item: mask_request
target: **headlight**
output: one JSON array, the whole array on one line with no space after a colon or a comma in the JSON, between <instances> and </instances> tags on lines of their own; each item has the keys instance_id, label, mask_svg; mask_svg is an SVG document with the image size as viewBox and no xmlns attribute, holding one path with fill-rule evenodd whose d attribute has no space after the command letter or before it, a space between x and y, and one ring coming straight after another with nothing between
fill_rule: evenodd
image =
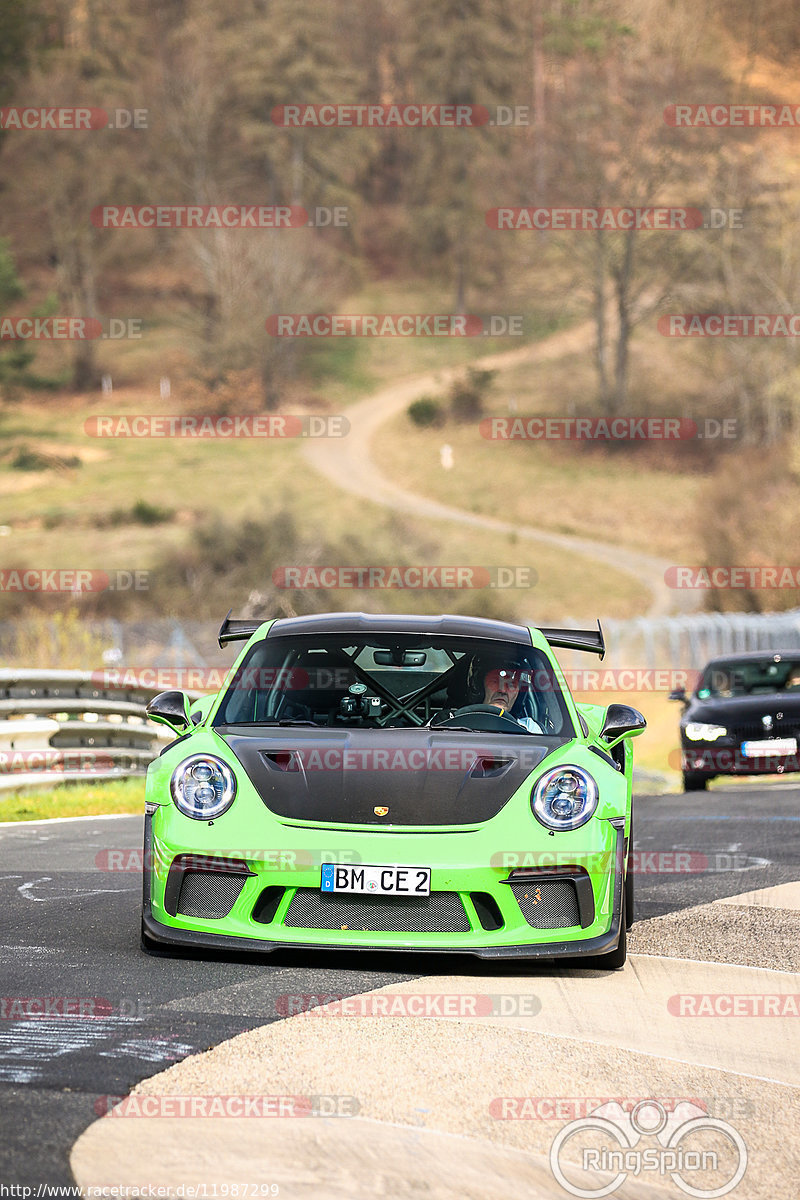
<instances>
[{"instance_id":1,"label":"headlight","mask_svg":"<svg viewBox=\"0 0 800 1200\"><path fill-rule=\"evenodd\" d=\"M534 815L547 828L557 830L572 830L584 825L595 812L598 802L598 789L595 780L583 769L572 766L565 766L548 772L539 779L532 794L532 807Z\"/></svg>"},{"instance_id":2,"label":"headlight","mask_svg":"<svg viewBox=\"0 0 800 1200\"><path fill-rule=\"evenodd\" d=\"M229 766L222 760L210 755L196 755L181 762L176 768L171 778L170 787L173 800L180 811L189 817L201 820L212 820L221 815L232 805L236 792L236 780Z\"/></svg>"},{"instance_id":3,"label":"headlight","mask_svg":"<svg viewBox=\"0 0 800 1200\"><path fill-rule=\"evenodd\" d=\"M727 728L719 725L697 722L688 722L685 727L685 732L687 739L694 741L713 741L727 734Z\"/></svg>"}]
</instances>

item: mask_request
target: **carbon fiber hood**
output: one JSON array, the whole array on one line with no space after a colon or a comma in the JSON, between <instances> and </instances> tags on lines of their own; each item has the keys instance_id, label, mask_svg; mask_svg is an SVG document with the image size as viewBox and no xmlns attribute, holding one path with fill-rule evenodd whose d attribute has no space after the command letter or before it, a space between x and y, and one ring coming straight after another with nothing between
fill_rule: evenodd
<instances>
[{"instance_id":1,"label":"carbon fiber hood","mask_svg":"<svg viewBox=\"0 0 800 1200\"><path fill-rule=\"evenodd\" d=\"M218 726L214 731L223 738L242 765L266 806L277 816L293 820L383 827L403 825L426 826L479 823L494 817L544 758L570 739L563 738L406 729L300 729Z\"/></svg>"}]
</instances>

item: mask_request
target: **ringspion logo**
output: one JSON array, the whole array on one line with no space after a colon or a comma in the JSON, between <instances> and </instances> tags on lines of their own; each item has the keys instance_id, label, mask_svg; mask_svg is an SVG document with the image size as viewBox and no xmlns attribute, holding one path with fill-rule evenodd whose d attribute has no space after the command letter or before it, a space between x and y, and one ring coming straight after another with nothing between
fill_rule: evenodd
<instances>
[{"instance_id":1,"label":"ringspion logo","mask_svg":"<svg viewBox=\"0 0 800 1200\"><path fill-rule=\"evenodd\" d=\"M611 1194L624 1184L629 1175L660 1182L669 1178L685 1193L700 1200L709 1200L726 1195L738 1185L745 1173L748 1159L747 1148L737 1129L722 1119L709 1116L702 1106L687 1100L677 1104L670 1111L660 1100L644 1099L628 1112L616 1101L607 1102L563 1127L553 1141L550 1151L550 1167L557 1182L573 1196L599 1199Z\"/></svg>"}]
</instances>

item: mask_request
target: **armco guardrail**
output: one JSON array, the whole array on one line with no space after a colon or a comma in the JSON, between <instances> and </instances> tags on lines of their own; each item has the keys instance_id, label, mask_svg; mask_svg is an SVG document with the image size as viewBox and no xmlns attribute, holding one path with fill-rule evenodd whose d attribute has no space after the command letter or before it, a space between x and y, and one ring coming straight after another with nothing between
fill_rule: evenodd
<instances>
[{"instance_id":1,"label":"armco guardrail","mask_svg":"<svg viewBox=\"0 0 800 1200\"><path fill-rule=\"evenodd\" d=\"M0 669L0 790L32 785L47 786L55 782L108 779L142 775L165 743L174 739L174 733L145 719L146 703L162 689L99 685L96 672L38 669Z\"/></svg>"}]
</instances>

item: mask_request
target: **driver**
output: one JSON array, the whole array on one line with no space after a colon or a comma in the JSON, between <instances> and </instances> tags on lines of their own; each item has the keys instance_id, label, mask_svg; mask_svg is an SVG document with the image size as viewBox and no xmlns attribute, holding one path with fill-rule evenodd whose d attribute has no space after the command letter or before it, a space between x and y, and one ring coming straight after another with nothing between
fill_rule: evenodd
<instances>
[{"instance_id":1,"label":"driver","mask_svg":"<svg viewBox=\"0 0 800 1200\"><path fill-rule=\"evenodd\" d=\"M510 666L489 667L483 674L484 697L483 703L499 707L502 715L507 715L531 733L544 733L541 727L531 716L515 714L513 710L517 702L521 688L529 689L531 682L530 671L522 668Z\"/></svg>"}]
</instances>

